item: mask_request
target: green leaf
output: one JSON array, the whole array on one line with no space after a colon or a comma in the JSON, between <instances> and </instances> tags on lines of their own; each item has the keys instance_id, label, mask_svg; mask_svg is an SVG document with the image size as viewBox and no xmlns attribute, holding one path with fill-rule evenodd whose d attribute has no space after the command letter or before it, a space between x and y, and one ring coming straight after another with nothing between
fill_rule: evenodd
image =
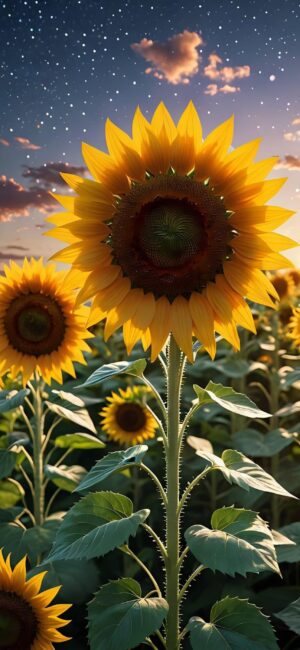
<instances>
[{"instance_id":1,"label":"green leaf","mask_svg":"<svg viewBox=\"0 0 300 650\"><path fill-rule=\"evenodd\" d=\"M11 476L10 475L12 471L15 466L17 459L17 454L13 452L5 450L0 449L0 479L7 478L5 477Z\"/></svg>"},{"instance_id":2,"label":"green leaf","mask_svg":"<svg viewBox=\"0 0 300 650\"><path fill-rule=\"evenodd\" d=\"M285 562L289 563L300 562L300 522L294 522L292 523L280 528L279 532L287 538L291 543L277 545L277 555L279 563Z\"/></svg>"},{"instance_id":3,"label":"green leaf","mask_svg":"<svg viewBox=\"0 0 300 650\"><path fill-rule=\"evenodd\" d=\"M266 418L271 415L261 410L245 395L241 393L237 393L232 387L226 387L221 384L216 384L210 381L204 390L195 384L193 387L199 400L199 407L212 402L215 402L228 411L250 418Z\"/></svg>"},{"instance_id":4,"label":"green leaf","mask_svg":"<svg viewBox=\"0 0 300 650\"><path fill-rule=\"evenodd\" d=\"M279 649L273 629L268 620L255 605L251 604L246 600L233 597L227 597L213 605L210 615L210 623L205 622L202 618L198 617L191 618L188 625L193 650L237 650L279 650Z\"/></svg>"},{"instance_id":5,"label":"green leaf","mask_svg":"<svg viewBox=\"0 0 300 650\"><path fill-rule=\"evenodd\" d=\"M58 404L55 404L49 401L45 401L49 409L49 410L53 412L60 417L68 420L76 424L81 427L85 428L94 433L97 433L95 426L88 412L85 408L80 408L75 411L68 409Z\"/></svg>"},{"instance_id":6,"label":"green leaf","mask_svg":"<svg viewBox=\"0 0 300 650\"><path fill-rule=\"evenodd\" d=\"M147 445L138 445L121 451L111 452L101 459L95 464L87 475L76 489L76 491L81 492L89 491L89 490L94 489L104 480L114 473L132 465L132 463L141 463L144 456L148 449Z\"/></svg>"},{"instance_id":7,"label":"green leaf","mask_svg":"<svg viewBox=\"0 0 300 650\"><path fill-rule=\"evenodd\" d=\"M196 454L208 461L212 468L220 470L226 480L230 483L235 483L247 491L251 488L264 492L286 496L293 498L297 498L282 487L271 475L264 471L261 467L239 452L230 449L223 451L222 458L201 450L197 450Z\"/></svg>"},{"instance_id":8,"label":"green leaf","mask_svg":"<svg viewBox=\"0 0 300 650\"><path fill-rule=\"evenodd\" d=\"M128 374L139 377L142 377L144 371L146 367L147 363L145 359L138 359L138 360L131 362L122 361L114 363L104 365L100 368L95 371L88 377L84 383L76 387L77 388L85 387L99 384L111 377L118 374Z\"/></svg>"},{"instance_id":9,"label":"green leaf","mask_svg":"<svg viewBox=\"0 0 300 650\"><path fill-rule=\"evenodd\" d=\"M72 410L77 410L83 407L85 407L85 403L83 399L77 396L72 393L61 390L51 390L51 398L53 395L53 401L56 403L60 403L60 405L65 406L66 404L67 408L70 404L74 407Z\"/></svg>"},{"instance_id":10,"label":"green leaf","mask_svg":"<svg viewBox=\"0 0 300 650\"><path fill-rule=\"evenodd\" d=\"M100 439L85 433L78 432L78 433L67 434L58 436L54 441L54 445L59 448L82 449L89 449L104 448L106 445Z\"/></svg>"},{"instance_id":11,"label":"green leaf","mask_svg":"<svg viewBox=\"0 0 300 650\"><path fill-rule=\"evenodd\" d=\"M12 479L7 479L0 481L0 508L9 508L15 506L25 493L23 488L21 484L16 481Z\"/></svg>"},{"instance_id":12,"label":"green leaf","mask_svg":"<svg viewBox=\"0 0 300 650\"><path fill-rule=\"evenodd\" d=\"M17 506L13 506L9 508L0 509L0 523L4 523L13 521L17 518L16 517L20 515L23 510L23 507Z\"/></svg>"},{"instance_id":13,"label":"green leaf","mask_svg":"<svg viewBox=\"0 0 300 650\"><path fill-rule=\"evenodd\" d=\"M232 440L237 450L254 457L271 457L296 441L298 437L297 433L289 431L283 428L279 428L264 434L253 429L247 429L233 433Z\"/></svg>"},{"instance_id":14,"label":"green leaf","mask_svg":"<svg viewBox=\"0 0 300 650\"><path fill-rule=\"evenodd\" d=\"M84 497L69 510L59 530L51 553L48 560L67 559L88 559L103 556L117 547L127 543L130 535L135 536L139 525L148 517L149 513L146 509L133 513L133 506L131 500L120 494L109 492L100 492L90 494Z\"/></svg>"},{"instance_id":15,"label":"green leaf","mask_svg":"<svg viewBox=\"0 0 300 650\"><path fill-rule=\"evenodd\" d=\"M47 557L43 564L43 568L47 573L43 581L43 589L53 588L58 585L62 585L59 595L60 601L80 604L90 600L92 594L97 590L99 582L99 570L95 561L91 560L62 560L55 562L47 563ZM41 568L39 565L29 572L29 577L41 572Z\"/></svg>"},{"instance_id":16,"label":"green leaf","mask_svg":"<svg viewBox=\"0 0 300 650\"><path fill-rule=\"evenodd\" d=\"M300 381L300 368L298 368L286 374L282 380L281 379L281 384L285 387L289 387L295 383Z\"/></svg>"},{"instance_id":17,"label":"green leaf","mask_svg":"<svg viewBox=\"0 0 300 650\"><path fill-rule=\"evenodd\" d=\"M45 465L44 470L45 476L48 478L59 488L66 491L71 492L77 487L80 482L85 476L87 472L84 467L75 465L71 466L64 465L56 466L49 465Z\"/></svg>"},{"instance_id":18,"label":"green leaf","mask_svg":"<svg viewBox=\"0 0 300 650\"><path fill-rule=\"evenodd\" d=\"M267 525L256 513L248 510L231 507L225 507L214 511L211 521L212 530L202 525L193 525L186 531L185 536L187 544L198 561L214 571L218 570L228 575L233 576L237 573L244 576L249 572L256 573L266 570L270 570L281 574L276 559L276 554L272 534Z\"/></svg>"},{"instance_id":19,"label":"green leaf","mask_svg":"<svg viewBox=\"0 0 300 650\"><path fill-rule=\"evenodd\" d=\"M6 390L0 391L0 412L6 412L14 409L23 404L26 396L30 393L29 389L25 388L19 391L13 390Z\"/></svg>"},{"instance_id":20,"label":"green leaf","mask_svg":"<svg viewBox=\"0 0 300 650\"><path fill-rule=\"evenodd\" d=\"M11 552L14 562L18 562L24 555L28 555L31 563L36 564L39 556L48 553L55 538L56 530L61 523L57 520L55 524L47 522L42 526L36 526L26 529L12 522L0 524L0 531L1 545L7 552Z\"/></svg>"},{"instance_id":21,"label":"green leaf","mask_svg":"<svg viewBox=\"0 0 300 650\"><path fill-rule=\"evenodd\" d=\"M297 599L288 605L288 606L279 612L277 612L274 616L284 622L288 627L292 631L298 635L300 635L300 598Z\"/></svg>"},{"instance_id":22,"label":"green leaf","mask_svg":"<svg viewBox=\"0 0 300 650\"><path fill-rule=\"evenodd\" d=\"M150 635L160 628L167 614L168 604L164 598L142 598L140 584L131 578L122 578L105 585L99 590L94 599L88 606L89 632L89 641L91 650L130 650L136 647L144 641L146 637Z\"/></svg>"}]
</instances>

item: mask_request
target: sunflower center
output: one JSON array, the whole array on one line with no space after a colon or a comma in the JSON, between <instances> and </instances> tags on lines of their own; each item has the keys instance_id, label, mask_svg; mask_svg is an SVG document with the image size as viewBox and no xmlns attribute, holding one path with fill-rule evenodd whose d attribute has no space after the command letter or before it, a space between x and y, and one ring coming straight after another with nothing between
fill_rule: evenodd
<instances>
[{"instance_id":1,"label":"sunflower center","mask_svg":"<svg viewBox=\"0 0 300 650\"><path fill-rule=\"evenodd\" d=\"M30 650L37 635L38 623L33 610L27 602L12 592L0 591L0 649L5 650Z\"/></svg>"},{"instance_id":2,"label":"sunflower center","mask_svg":"<svg viewBox=\"0 0 300 650\"><path fill-rule=\"evenodd\" d=\"M129 433L135 432L143 428L146 423L146 418L145 414L144 409L140 404L128 402L119 405L116 414L116 421L120 428Z\"/></svg>"},{"instance_id":3,"label":"sunflower center","mask_svg":"<svg viewBox=\"0 0 300 650\"><path fill-rule=\"evenodd\" d=\"M37 356L50 353L59 348L64 338L65 330L65 320L61 307L55 299L43 294L28 293L20 295L12 301L7 309L4 319L4 325L7 337L12 346L18 351L24 354Z\"/></svg>"},{"instance_id":4,"label":"sunflower center","mask_svg":"<svg viewBox=\"0 0 300 650\"><path fill-rule=\"evenodd\" d=\"M112 224L112 236L111 241L115 262L121 266L123 273L129 277L133 286L151 292L157 297L165 294L171 301L178 295L188 296L194 291L202 291L209 281L213 281L216 274L222 272L222 263L232 255L230 241L233 237L233 233L223 200L209 185L195 181L188 177L183 177L175 175L160 175L139 184L134 184L129 193L120 199Z\"/></svg>"},{"instance_id":5,"label":"sunflower center","mask_svg":"<svg viewBox=\"0 0 300 650\"><path fill-rule=\"evenodd\" d=\"M159 198L143 206L140 214L141 224L139 238L141 248L155 266L164 268L178 266L182 264L196 253L205 241L205 235L199 215L197 211L187 200L169 199Z\"/></svg>"}]
</instances>

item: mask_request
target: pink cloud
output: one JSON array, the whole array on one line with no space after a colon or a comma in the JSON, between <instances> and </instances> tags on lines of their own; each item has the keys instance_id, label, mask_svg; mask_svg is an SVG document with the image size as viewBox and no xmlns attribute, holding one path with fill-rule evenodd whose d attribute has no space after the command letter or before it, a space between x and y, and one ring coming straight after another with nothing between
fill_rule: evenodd
<instances>
[{"instance_id":1,"label":"pink cloud","mask_svg":"<svg viewBox=\"0 0 300 650\"><path fill-rule=\"evenodd\" d=\"M240 92L240 88L229 84L225 84L225 85L220 87L215 83L213 84L209 84L204 92L204 94L208 95L213 96L221 92L221 93L226 94Z\"/></svg>"},{"instance_id":2,"label":"pink cloud","mask_svg":"<svg viewBox=\"0 0 300 650\"><path fill-rule=\"evenodd\" d=\"M29 216L29 208L35 208L44 213L54 208L56 202L46 189L42 188L31 188L27 189L12 178L7 178L4 174L0 178L0 221L9 221L14 217L20 217Z\"/></svg>"},{"instance_id":3,"label":"pink cloud","mask_svg":"<svg viewBox=\"0 0 300 650\"><path fill-rule=\"evenodd\" d=\"M300 130L296 130L295 132L287 132L283 134L284 139L288 141L293 142L300 141Z\"/></svg>"},{"instance_id":4,"label":"pink cloud","mask_svg":"<svg viewBox=\"0 0 300 650\"><path fill-rule=\"evenodd\" d=\"M4 138L0 138L0 144L1 144L6 147L9 147L10 145L9 141Z\"/></svg>"},{"instance_id":5,"label":"pink cloud","mask_svg":"<svg viewBox=\"0 0 300 650\"><path fill-rule=\"evenodd\" d=\"M292 124L293 125L299 125L300 123L300 117L297 117L293 119Z\"/></svg>"},{"instance_id":6,"label":"pink cloud","mask_svg":"<svg viewBox=\"0 0 300 650\"><path fill-rule=\"evenodd\" d=\"M171 37L164 42L159 42L144 38L138 43L133 43L130 47L152 65L145 69L146 74L151 74L155 77L161 80L165 80L169 83L174 85L183 84L188 84L190 80L199 70L200 54L197 49L203 42L202 37L195 32L184 31Z\"/></svg>"},{"instance_id":7,"label":"pink cloud","mask_svg":"<svg viewBox=\"0 0 300 650\"><path fill-rule=\"evenodd\" d=\"M15 140L20 144L23 149L32 150L38 150L42 148L41 146L33 144L28 138L19 137L15 137Z\"/></svg>"},{"instance_id":8,"label":"pink cloud","mask_svg":"<svg viewBox=\"0 0 300 650\"><path fill-rule=\"evenodd\" d=\"M208 56L209 64L204 67L204 75L209 78L213 80L218 80L227 84L237 78L239 79L249 77L250 75L250 65L237 66L233 67L229 66L222 66L223 61L221 57L216 54L211 54Z\"/></svg>"}]
</instances>

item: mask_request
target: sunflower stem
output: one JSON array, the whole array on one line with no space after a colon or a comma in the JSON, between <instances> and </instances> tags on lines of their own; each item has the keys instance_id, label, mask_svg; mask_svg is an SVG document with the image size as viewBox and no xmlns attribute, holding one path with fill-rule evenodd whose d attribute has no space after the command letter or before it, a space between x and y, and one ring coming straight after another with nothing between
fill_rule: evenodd
<instances>
[{"instance_id":1,"label":"sunflower stem","mask_svg":"<svg viewBox=\"0 0 300 650\"><path fill-rule=\"evenodd\" d=\"M180 447L178 443L179 435L179 419L181 388L184 360L173 336L171 334L169 344L167 386L167 425L168 445L166 449L167 500L166 513L166 546L167 550L166 569L166 597L169 607L167 622L166 646L168 650L179 650L179 621L180 617L179 606L179 582L180 524L179 499L180 485Z\"/></svg>"},{"instance_id":2,"label":"sunflower stem","mask_svg":"<svg viewBox=\"0 0 300 650\"><path fill-rule=\"evenodd\" d=\"M44 502L45 498L44 473L43 443L44 435L44 420L42 394L44 385L44 383L41 378L36 377L36 388L33 394L34 418L33 433L34 431L33 442L33 459L34 463L33 472L34 494L33 496L34 510L34 517L37 526L41 526L44 521Z\"/></svg>"}]
</instances>

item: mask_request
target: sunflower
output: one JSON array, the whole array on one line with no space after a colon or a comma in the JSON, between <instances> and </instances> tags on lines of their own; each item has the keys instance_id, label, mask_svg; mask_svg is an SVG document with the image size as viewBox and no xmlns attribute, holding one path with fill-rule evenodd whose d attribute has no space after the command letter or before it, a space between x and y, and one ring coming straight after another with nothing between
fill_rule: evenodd
<instances>
[{"instance_id":1,"label":"sunflower","mask_svg":"<svg viewBox=\"0 0 300 650\"><path fill-rule=\"evenodd\" d=\"M285 301L289 299L294 294L295 286L291 273L292 272L279 272L271 276L270 279L272 284L276 290L280 301Z\"/></svg>"},{"instance_id":2,"label":"sunflower","mask_svg":"<svg viewBox=\"0 0 300 650\"><path fill-rule=\"evenodd\" d=\"M105 340L121 325L128 354L140 339L145 350L151 345L151 359L155 359L163 347L171 330L182 351L192 360L192 336L197 337L213 358L215 351L215 330L239 349L238 324L255 332L252 314L244 298L273 308L272 297L278 299L276 290L262 271L287 267L289 262L278 252L296 245L293 240L272 232L292 215L292 211L264 204L281 188L286 179L264 180L279 159L273 157L257 162L253 162L260 143L260 137L230 151L233 134L233 117L216 127L202 142L201 122L191 101L176 124L162 102L158 107L149 123L138 107L134 116L131 138L108 119L106 125L107 153L83 143L83 157L94 180L88 180L72 174L61 174L66 182L77 193L76 197L54 196L66 210L49 218L57 227L47 233L70 244L52 257L88 273L78 296L78 302L93 299L89 324L105 319Z\"/></svg>"},{"instance_id":3,"label":"sunflower","mask_svg":"<svg viewBox=\"0 0 300 650\"><path fill-rule=\"evenodd\" d=\"M300 307L293 309L293 311L292 316L289 321L288 327L289 333L289 337L293 340L296 347L300 349Z\"/></svg>"},{"instance_id":4,"label":"sunflower","mask_svg":"<svg viewBox=\"0 0 300 650\"><path fill-rule=\"evenodd\" d=\"M5 560L0 549L0 646L2 650L54 650L54 643L60 643L70 639L62 634L57 630L70 622L59 617L72 606L63 604L48 606L61 588L56 587L40 592L41 585L46 572L39 573L26 581L26 556L11 570L10 555Z\"/></svg>"},{"instance_id":5,"label":"sunflower","mask_svg":"<svg viewBox=\"0 0 300 650\"><path fill-rule=\"evenodd\" d=\"M62 384L62 369L75 377L73 361L85 363L82 352L90 348L84 340L93 336L86 328L88 309L84 307L74 309L76 296L73 287L80 282L81 272L56 271L53 264L43 265L42 259L29 261L25 258L22 268L13 262L4 267L5 275L0 277L0 377L10 369L13 377L22 372L24 386L36 369L48 383L53 378Z\"/></svg>"},{"instance_id":6,"label":"sunflower","mask_svg":"<svg viewBox=\"0 0 300 650\"><path fill-rule=\"evenodd\" d=\"M125 390L119 389L119 394L113 392L111 397L106 398L109 405L101 410L100 415L103 418L101 424L103 429L111 439L116 441L126 446L134 445L155 437L155 432L158 425L155 419L146 405L145 400L145 395L149 392L147 388L135 386L133 388L129 387Z\"/></svg>"}]
</instances>

